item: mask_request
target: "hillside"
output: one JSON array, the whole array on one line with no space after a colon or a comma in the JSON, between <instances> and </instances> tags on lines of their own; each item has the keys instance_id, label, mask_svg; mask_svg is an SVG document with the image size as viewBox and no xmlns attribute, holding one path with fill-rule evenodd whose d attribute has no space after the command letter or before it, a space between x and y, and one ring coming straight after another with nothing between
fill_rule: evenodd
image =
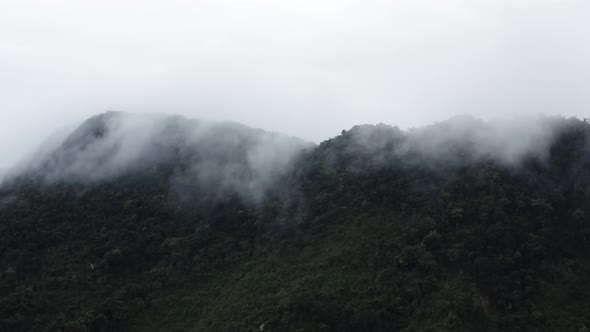
<instances>
[{"instance_id":1,"label":"hillside","mask_svg":"<svg viewBox=\"0 0 590 332\"><path fill-rule=\"evenodd\" d=\"M88 120L58 146L38 157L0 188L0 331L570 331L583 331L590 326L590 179L590 123L576 119L546 118L501 132L489 123L469 118L457 118L408 132L384 124L356 126L316 146L298 139L230 123L210 124L178 117L145 118L119 113L107 113Z\"/></svg>"}]
</instances>

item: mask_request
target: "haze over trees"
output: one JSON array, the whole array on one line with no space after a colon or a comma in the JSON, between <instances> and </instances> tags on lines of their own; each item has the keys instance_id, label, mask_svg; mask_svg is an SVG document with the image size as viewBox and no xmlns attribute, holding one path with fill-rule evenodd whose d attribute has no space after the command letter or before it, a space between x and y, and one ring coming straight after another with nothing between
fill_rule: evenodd
<instances>
[{"instance_id":1,"label":"haze over trees","mask_svg":"<svg viewBox=\"0 0 590 332\"><path fill-rule=\"evenodd\" d=\"M405 131L385 124L356 126L317 145L302 140L233 123L210 123L178 117L107 113L89 119L62 141L46 147L9 172L0 189L0 331L499 331L555 330L581 331L590 326L590 156L589 152L590 124L577 118L540 117L508 122L487 122L468 117L458 117L429 126Z\"/></svg>"}]
</instances>

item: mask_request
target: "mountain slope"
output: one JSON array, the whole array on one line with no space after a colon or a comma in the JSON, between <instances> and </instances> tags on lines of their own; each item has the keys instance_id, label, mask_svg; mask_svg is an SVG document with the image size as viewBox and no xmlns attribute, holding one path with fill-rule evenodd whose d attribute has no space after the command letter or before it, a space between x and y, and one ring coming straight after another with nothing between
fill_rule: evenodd
<instances>
[{"instance_id":1,"label":"mountain slope","mask_svg":"<svg viewBox=\"0 0 590 332\"><path fill-rule=\"evenodd\" d=\"M460 118L408 132L384 125L356 127L314 147L300 141L235 125L209 126L204 130L190 120L174 117L138 125L136 121L108 124L119 113L91 119L60 146L52 156L0 191L0 331L205 331L465 331L547 330L576 331L590 325L590 292L586 286L590 278L590 163L588 157L589 124L575 119L543 119L541 129L500 135L487 123ZM139 140L127 141L148 129L150 134ZM118 151L149 151L129 155ZM519 144L507 145L516 136Z\"/></svg>"}]
</instances>

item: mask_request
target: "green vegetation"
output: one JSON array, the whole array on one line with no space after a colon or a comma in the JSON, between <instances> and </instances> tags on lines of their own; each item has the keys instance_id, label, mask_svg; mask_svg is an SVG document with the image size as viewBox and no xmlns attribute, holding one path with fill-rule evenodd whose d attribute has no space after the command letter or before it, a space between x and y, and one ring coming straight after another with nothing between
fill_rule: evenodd
<instances>
[{"instance_id":1,"label":"green vegetation","mask_svg":"<svg viewBox=\"0 0 590 332\"><path fill-rule=\"evenodd\" d=\"M0 331L520 331L583 331L590 326L590 140L590 124L576 119L556 119L562 128L545 155L526 155L518 165L509 165L489 156L477 156L457 144L442 160L411 151L403 154L391 152L408 138L398 129L382 125L356 127L301 154L294 170L277 182L290 190L271 190L263 201L245 203L239 194L210 195L211 188L188 183L189 191L170 186L176 171L173 164L157 164L117 178L93 184L56 183L44 184L34 179L23 178L0 191ZM361 135L369 145L358 143Z\"/></svg>"}]
</instances>

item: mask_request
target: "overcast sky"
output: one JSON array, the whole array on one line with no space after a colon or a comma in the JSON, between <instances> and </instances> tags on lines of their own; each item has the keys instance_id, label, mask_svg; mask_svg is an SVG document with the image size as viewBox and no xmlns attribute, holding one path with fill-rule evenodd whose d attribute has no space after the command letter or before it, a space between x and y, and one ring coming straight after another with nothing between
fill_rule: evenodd
<instances>
[{"instance_id":1,"label":"overcast sky","mask_svg":"<svg viewBox=\"0 0 590 332\"><path fill-rule=\"evenodd\" d=\"M407 0L374 1L370 0L186 0L147 1L143 0L0 0L0 168L7 167L59 128L73 125L91 115L109 110L178 113L197 118L238 121L251 126L282 132L318 142L356 124L385 122L405 128L434 122L456 114L471 114L485 118L537 113L588 116L590 101L590 1L502 0L485 1Z\"/></svg>"}]
</instances>

